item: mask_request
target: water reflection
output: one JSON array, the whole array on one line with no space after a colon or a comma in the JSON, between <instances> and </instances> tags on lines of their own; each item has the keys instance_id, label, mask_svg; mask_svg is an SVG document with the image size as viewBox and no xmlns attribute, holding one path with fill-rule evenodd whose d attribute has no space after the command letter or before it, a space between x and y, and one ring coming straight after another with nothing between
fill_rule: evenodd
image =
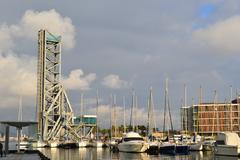
<instances>
[{"instance_id":1,"label":"water reflection","mask_svg":"<svg viewBox=\"0 0 240 160\"><path fill-rule=\"evenodd\" d=\"M214 160L239 160L240 158L236 157L226 156L215 156Z\"/></svg>"},{"instance_id":2,"label":"water reflection","mask_svg":"<svg viewBox=\"0 0 240 160\"><path fill-rule=\"evenodd\" d=\"M118 155L119 153L118 159L121 160L127 159L136 160L148 160L149 159L150 160L149 156L145 153L129 153L119 152Z\"/></svg>"},{"instance_id":3,"label":"water reflection","mask_svg":"<svg viewBox=\"0 0 240 160\"><path fill-rule=\"evenodd\" d=\"M111 159L114 160L127 160L125 159L134 160L156 160L160 159L167 160L203 160L201 159L208 160L213 160L211 159L219 160L223 160L227 159L234 160L238 160L238 158L236 157L215 156L214 156L212 152L192 152L188 155L169 156L167 155L149 155L146 153L126 153L122 152L116 153L112 152L107 148L97 148L99 149L93 148L88 148L70 149L50 148L42 148L40 149L39 149L43 154L50 158L54 160L98 160L96 159L107 160Z\"/></svg>"}]
</instances>

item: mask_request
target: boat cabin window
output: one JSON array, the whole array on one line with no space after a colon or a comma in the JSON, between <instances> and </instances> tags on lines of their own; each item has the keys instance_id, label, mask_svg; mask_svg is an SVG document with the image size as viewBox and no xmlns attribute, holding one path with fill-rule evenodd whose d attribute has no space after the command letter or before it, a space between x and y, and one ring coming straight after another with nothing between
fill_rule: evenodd
<instances>
[{"instance_id":1,"label":"boat cabin window","mask_svg":"<svg viewBox=\"0 0 240 160\"><path fill-rule=\"evenodd\" d=\"M124 138L124 141L128 142L126 141L131 141L138 140L143 141L143 138L139 137L132 137L130 138Z\"/></svg>"},{"instance_id":2,"label":"boat cabin window","mask_svg":"<svg viewBox=\"0 0 240 160\"><path fill-rule=\"evenodd\" d=\"M217 140L216 143L218 145L225 145L225 144L224 140Z\"/></svg>"}]
</instances>

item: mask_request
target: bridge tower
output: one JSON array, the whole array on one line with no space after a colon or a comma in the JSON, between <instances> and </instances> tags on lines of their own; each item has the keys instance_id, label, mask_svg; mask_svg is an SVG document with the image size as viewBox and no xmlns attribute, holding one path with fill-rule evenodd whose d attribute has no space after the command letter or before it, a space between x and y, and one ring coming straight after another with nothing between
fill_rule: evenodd
<instances>
[{"instance_id":1,"label":"bridge tower","mask_svg":"<svg viewBox=\"0 0 240 160\"><path fill-rule=\"evenodd\" d=\"M61 36L54 35L46 30L40 30L38 33L38 60L37 83L37 98L38 120L38 132L43 141L60 140L64 138L73 139L75 140L80 138L79 136L72 127L73 111L69 101L66 93L60 81L61 77Z\"/></svg>"}]
</instances>

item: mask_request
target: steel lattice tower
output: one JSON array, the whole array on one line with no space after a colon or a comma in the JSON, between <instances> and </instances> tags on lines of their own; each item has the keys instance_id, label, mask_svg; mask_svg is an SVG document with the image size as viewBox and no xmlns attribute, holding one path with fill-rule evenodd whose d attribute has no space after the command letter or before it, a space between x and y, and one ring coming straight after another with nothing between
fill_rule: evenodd
<instances>
[{"instance_id":1,"label":"steel lattice tower","mask_svg":"<svg viewBox=\"0 0 240 160\"><path fill-rule=\"evenodd\" d=\"M80 138L79 136L72 127L72 123L73 113L72 108L67 97L67 95L63 87L60 82L61 74L61 36L57 36L52 34L46 30L40 30L38 33L38 57L37 90L37 96L38 118L38 131L43 141L60 140L63 138L67 137L71 139L76 139Z\"/></svg>"}]
</instances>

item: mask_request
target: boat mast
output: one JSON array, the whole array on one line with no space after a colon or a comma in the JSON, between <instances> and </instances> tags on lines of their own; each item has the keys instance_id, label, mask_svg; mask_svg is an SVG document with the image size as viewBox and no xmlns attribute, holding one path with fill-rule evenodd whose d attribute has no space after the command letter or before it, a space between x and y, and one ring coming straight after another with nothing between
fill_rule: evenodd
<instances>
[{"instance_id":1,"label":"boat mast","mask_svg":"<svg viewBox=\"0 0 240 160\"><path fill-rule=\"evenodd\" d=\"M98 114L99 100L98 90L97 88L96 95L96 114L97 118L96 125L96 134L97 132L96 137L97 142L99 138L99 132L98 127L99 119Z\"/></svg>"},{"instance_id":2,"label":"boat mast","mask_svg":"<svg viewBox=\"0 0 240 160\"><path fill-rule=\"evenodd\" d=\"M164 121L163 132L165 132L165 128L166 118L167 111L168 109L168 114L171 127L172 132L173 131L172 118L171 118L170 103L169 99L168 86L168 78L166 78L166 82L165 95L165 99L164 114Z\"/></svg>"},{"instance_id":3,"label":"boat mast","mask_svg":"<svg viewBox=\"0 0 240 160\"><path fill-rule=\"evenodd\" d=\"M125 96L123 96L123 117L124 115L123 119L124 131L124 133L126 133L126 129L125 118L125 111L126 107L125 102Z\"/></svg>"},{"instance_id":4,"label":"boat mast","mask_svg":"<svg viewBox=\"0 0 240 160\"><path fill-rule=\"evenodd\" d=\"M138 102L138 98L135 94L135 101L134 114L135 112L134 116L135 120L134 119L135 123L137 123L137 112ZM138 132L138 125L136 124L136 132Z\"/></svg>"},{"instance_id":5,"label":"boat mast","mask_svg":"<svg viewBox=\"0 0 240 160\"><path fill-rule=\"evenodd\" d=\"M199 100L199 104L202 104L202 86L200 84L200 89Z\"/></svg>"},{"instance_id":6,"label":"boat mast","mask_svg":"<svg viewBox=\"0 0 240 160\"><path fill-rule=\"evenodd\" d=\"M185 107L184 112L184 123L185 121L184 126L185 134L187 134L187 125L188 127L187 120L187 88L185 83L184 85L184 109Z\"/></svg>"},{"instance_id":7,"label":"boat mast","mask_svg":"<svg viewBox=\"0 0 240 160\"><path fill-rule=\"evenodd\" d=\"M117 137L117 127L116 118L117 120L116 113L116 95L114 95L114 100L113 98L114 104L114 127L115 125L114 130L114 136Z\"/></svg>"},{"instance_id":8,"label":"boat mast","mask_svg":"<svg viewBox=\"0 0 240 160\"><path fill-rule=\"evenodd\" d=\"M134 89L132 89L132 103L131 107L130 120L130 127L132 127L132 131L134 131L134 127L135 129L133 114L134 116L133 112L134 114L134 110L135 102L134 104L135 99L134 101L135 97L134 99L135 95Z\"/></svg>"},{"instance_id":9,"label":"boat mast","mask_svg":"<svg viewBox=\"0 0 240 160\"><path fill-rule=\"evenodd\" d=\"M153 128L152 124L154 124L154 128L156 131L156 124L154 114L154 109L153 98L152 91L152 87L150 87L150 91L148 99L148 135L151 135L153 132Z\"/></svg>"},{"instance_id":10,"label":"boat mast","mask_svg":"<svg viewBox=\"0 0 240 160\"><path fill-rule=\"evenodd\" d=\"M168 81L167 83L168 79L166 77L165 84L165 89L164 96L165 94L164 105L164 117L163 130L163 134L165 131L165 126L166 120L166 116L167 102L167 85Z\"/></svg>"},{"instance_id":11,"label":"boat mast","mask_svg":"<svg viewBox=\"0 0 240 160\"><path fill-rule=\"evenodd\" d=\"M110 108L110 142L112 139L112 113L113 99L113 95L110 95L110 99L109 97L110 101L110 106L109 104Z\"/></svg>"},{"instance_id":12,"label":"boat mast","mask_svg":"<svg viewBox=\"0 0 240 160\"><path fill-rule=\"evenodd\" d=\"M230 85L230 131L233 131L232 124L232 94L233 90L232 89L232 85Z\"/></svg>"},{"instance_id":13,"label":"boat mast","mask_svg":"<svg viewBox=\"0 0 240 160\"><path fill-rule=\"evenodd\" d=\"M18 115L18 121L21 122L23 118L22 115L23 108L22 107L22 96L19 97L19 102ZM22 131L21 129L20 136L21 138L22 136ZM17 133L18 133L18 132L17 131Z\"/></svg>"},{"instance_id":14,"label":"boat mast","mask_svg":"<svg viewBox=\"0 0 240 160\"><path fill-rule=\"evenodd\" d=\"M216 132L220 131L219 130L218 114L218 110L216 105L217 99L217 92L215 89L214 94L214 104L213 102L214 108L214 115L213 122L213 126L212 137L213 135L214 130L215 118L216 120L216 125L217 123L216 128Z\"/></svg>"},{"instance_id":15,"label":"boat mast","mask_svg":"<svg viewBox=\"0 0 240 160\"><path fill-rule=\"evenodd\" d=\"M171 128L171 131L173 131L172 117L171 115L170 106L170 101L168 97L168 106L169 116Z\"/></svg>"},{"instance_id":16,"label":"boat mast","mask_svg":"<svg viewBox=\"0 0 240 160\"><path fill-rule=\"evenodd\" d=\"M150 133L150 101L148 96L147 101L148 112L147 125L147 134L149 137Z\"/></svg>"},{"instance_id":17,"label":"boat mast","mask_svg":"<svg viewBox=\"0 0 240 160\"><path fill-rule=\"evenodd\" d=\"M85 138L85 125L83 125L83 114L84 116L83 111L83 105L84 103L83 98L84 94L82 93L81 92L80 99L80 123L84 126L82 128L82 132L81 139L84 135Z\"/></svg>"}]
</instances>

